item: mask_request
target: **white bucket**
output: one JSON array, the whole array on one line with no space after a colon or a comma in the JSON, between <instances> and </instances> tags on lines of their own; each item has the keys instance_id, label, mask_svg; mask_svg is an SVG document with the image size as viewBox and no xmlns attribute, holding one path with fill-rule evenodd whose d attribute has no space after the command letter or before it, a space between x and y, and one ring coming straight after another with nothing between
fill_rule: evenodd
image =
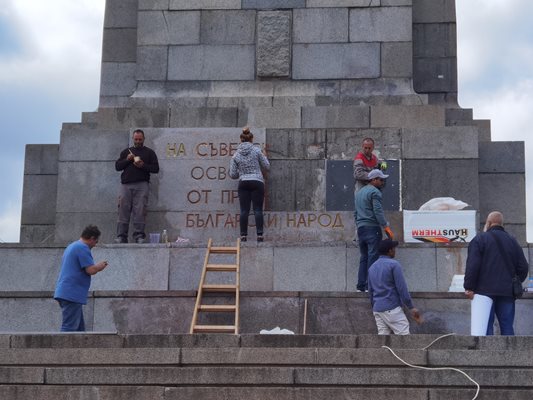
<instances>
[{"instance_id":1,"label":"white bucket","mask_svg":"<svg viewBox=\"0 0 533 400\"><path fill-rule=\"evenodd\" d=\"M486 336L488 324L489 317L493 302L491 298L489 297L477 294L474 294L473 300L471 302L471 336Z\"/></svg>"}]
</instances>

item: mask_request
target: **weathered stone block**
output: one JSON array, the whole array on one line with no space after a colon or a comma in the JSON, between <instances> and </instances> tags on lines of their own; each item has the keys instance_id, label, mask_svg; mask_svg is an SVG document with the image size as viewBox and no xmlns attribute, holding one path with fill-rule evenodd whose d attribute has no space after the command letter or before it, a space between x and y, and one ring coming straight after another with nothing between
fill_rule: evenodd
<instances>
[{"instance_id":1,"label":"weathered stone block","mask_svg":"<svg viewBox=\"0 0 533 400\"><path fill-rule=\"evenodd\" d=\"M298 248L289 248L277 249L274 255L274 290L325 291L346 290L346 248L343 246L331 246L333 247L313 248L308 248L305 252L305 257L302 257L302 251Z\"/></svg>"},{"instance_id":2,"label":"weathered stone block","mask_svg":"<svg viewBox=\"0 0 533 400\"><path fill-rule=\"evenodd\" d=\"M380 7L380 0L370 0L370 4L368 0L307 0L307 7L309 8L316 7L320 8L333 7Z\"/></svg>"},{"instance_id":3,"label":"weathered stone block","mask_svg":"<svg viewBox=\"0 0 533 400\"><path fill-rule=\"evenodd\" d=\"M381 72L382 77L405 77L407 78L412 77L413 73L412 52L412 42L400 42L394 43L382 43L381 48Z\"/></svg>"},{"instance_id":4,"label":"weathered stone block","mask_svg":"<svg viewBox=\"0 0 533 400\"><path fill-rule=\"evenodd\" d=\"M294 79L339 79L362 78L377 78L380 74L380 45L377 43L353 43L349 44L293 44L293 60L292 75ZM330 60L337 60L334 64Z\"/></svg>"},{"instance_id":5,"label":"weathered stone block","mask_svg":"<svg viewBox=\"0 0 533 400\"><path fill-rule=\"evenodd\" d=\"M141 10L168 10L169 8L169 0L138 0L138 9Z\"/></svg>"},{"instance_id":6,"label":"weathered stone block","mask_svg":"<svg viewBox=\"0 0 533 400\"><path fill-rule=\"evenodd\" d=\"M174 333L188 333L190 325L196 297L193 291L189 296L154 298L111 298L99 298L95 303L94 325L96 329L103 331L117 331L121 333L132 332L143 334L165 333L166 335ZM147 315L150 315L151 322L147 324Z\"/></svg>"},{"instance_id":7,"label":"weathered stone block","mask_svg":"<svg viewBox=\"0 0 533 400\"><path fill-rule=\"evenodd\" d=\"M455 24L413 24L413 52L415 57L455 57L457 44L456 37L456 29Z\"/></svg>"},{"instance_id":8,"label":"weathered stone block","mask_svg":"<svg viewBox=\"0 0 533 400\"><path fill-rule=\"evenodd\" d=\"M47 297L43 298L22 298L0 299L0 311L2 314L0 321L0 331L7 332L29 332L33 331L44 332L59 332L61 325L61 310L58 304L52 297L53 292L47 292ZM89 322L89 317L92 307L89 303L84 309L86 325L92 327L92 317ZM35 271L38 275L40 272ZM51 288L46 289L51 291ZM21 318L22 314L25 317Z\"/></svg>"},{"instance_id":9,"label":"weathered stone block","mask_svg":"<svg viewBox=\"0 0 533 400\"><path fill-rule=\"evenodd\" d=\"M252 10L241 10L237 11L204 11L201 13L200 32L200 43L205 44L255 44L255 22L256 12Z\"/></svg>"},{"instance_id":10,"label":"weathered stone block","mask_svg":"<svg viewBox=\"0 0 533 400\"><path fill-rule=\"evenodd\" d=\"M267 185L266 190L268 194L269 204L269 209L273 211L321 210L325 210L325 164L323 160L272 160L269 175L269 179L273 182L284 182L284 187L291 187L290 191L275 189L274 185Z\"/></svg>"},{"instance_id":11,"label":"weathered stone block","mask_svg":"<svg viewBox=\"0 0 533 400\"><path fill-rule=\"evenodd\" d=\"M97 226L102 233L99 243L112 243L116 235L117 215L118 215L116 207L113 212L97 212L93 211L89 212L56 212L56 221L54 235L54 243L66 244L78 239L85 226L92 224ZM117 180L116 189L110 191L114 193L113 203L108 205L110 208L117 204L118 193L119 185ZM107 198L112 198L112 195L105 194Z\"/></svg>"},{"instance_id":12,"label":"weathered stone block","mask_svg":"<svg viewBox=\"0 0 533 400\"><path fill-rule=\"evenodd\" d=\"M106 129L117 129L115 130L131 129L131 127L168 127L169 121L169 112L167 108L162 109L142 107L140 108L128 108L121 107L117 108L100 108L95 118L98 125L106 127Z\"/></svg>"},{"instance_id":13,"label":"weathered stone block","mask_svg":"<svg viewBox=\"0 0 533 400\"><path fill-rule=\"evenodd\" d=\"M125 29L104 29L104 36L102 52L102 62L136 62L137 29L131 28Z\"/></svg>"},{"instance_id":14,"label":"weathered stone block","mask_svg":"<svg viewBox=\"0 0 533 400\"><path fill-rule=\"evenodd\" d=\"M200 11L179 11L174 12L162 11L139 11L138 34L138 39L137 43L141 45L200 44Z\"/></svg>"},{"instance_id":15,"label":"weathered stone block","mask_svg":"<svg viewBox=\"0 0 533 400\"><path fill-rule=\"evenodd\" d=\"M274 247L245 247L241 249L241 275L240 280L241 286L241 290L246 291L270 291L274 290L273 280L274 282ZM267 238L270 236L268 230L266 232Z\"/></svg>"},{"instance_id":16,"label":"weathered stone block","mask_svg":"<svg viewBox=\"0 0 533 400\"><path fill-rule=\"evenodd\" d=\"M267 132L267 142L268 156L270 160L279 159L323 159L326 154L326 129L286 130L275 130L269 129Z\"/></svg>"},{"instance_id":17,"label":"weathered stone block","mask_svg":"<svg viewBox=\"0 0 533 400\"><path fill-rule=\"evenodd\" d=\"M478 143L477 130L473 127L445 127L443 128L402 129L402 153L404 159L473 159L478 158Z\"/></svg>"},{"instance_id":18,"label":"weathered stone block","mask_svg":"<svg viewBox=\"0 0 533 400\"><path fill-rule=\"evenodd\" d=\"M522 224L526 222L525 183L525 175L520 173L490 174L484 173L479 175L479 208L481 217L486 216L489 212L497 210L503 213L505 223L514 224ZM513 194L508 196L502 194L506 193Z\"/></svg>"},{"instance_id":19,"label":"weathered stone block","mask_svg":"<svg viewBox=\"0 0 533 400\"><path fill-rule=\"evenodd\" d=\"M198 46L171 46L169 54L169 63L168 80L253 80L255 77L255 46L249 45L237 45L217 46L202 45Z\"/></svg>"},{"instance_id":20,"label":"weathered stone block","mask_svg":"<svg viewBox=\"0 0 533 400\"><path fill-rule=\"evenodd\" d=\"M451 197L466 202L473 209L479 209L479 204L481 197L478 170L478 160L404 160L402 167L402 183L403 209L416 210L423 204L429 200L436 197ZM459 175L462 179L456 179ZM423 192L418 189L424 188Z\"/></svg>"},{"instance_id":21,"label":"weathered stone block","mask_svg":"<svg viewBox=\"0 0 533 400\"><path fill-rule=\"evenodd\" d=\"M237 127L238 110L235 108L193 108L171 107L170 127Z\"/></svg>"},{"instance_id":22,"label":"weathered stone block","mask_svg":"<svg viewBox=\"0 0 533 400\"><path fill-rule=\"evenodd\" d=\"M58 168L58 159L59 145L55 144L47 145L44 144L36 145L27 144L25 148L25 155L24 174L57 174Z\"/></svg>"},{"instance_id":23,"label":"weathered stone block","mask_svg":"<svg viewBox=\"0 0 533 400\"><path fill-rule=\"evenodd\" d=\"M410 6L413 4L413 0L380 0L381 2L381 6Z\"/></svg>"},{"instance_id":24,"label":"weathered stone block","mask_svg":"<svg viewBox=\"0 0 533 400\"><path fill-rule=\"evenodd\" d=\"M474 126L475 124L473 120L473 109L455 108L446 108L446 126L463 126L467 125L470 126Z\"/></svg>"},{"instance_id":25,"label":"weathered stone block","mask_svg":"<svg viewBox=\"0 0 533 400\"><path fill-rule=\"evenodd\" d=\"M26 225L22 224L20 231L20 243L54 243L54 235L55 225Z\"/></svg>"},{"instance_id":26,"label":"weathered stone block","mask_svg":"<svg viewBox=\"0 0 533 400\"><path fill-rule=\"evenodd\" d=\"M467 245L453 245L451 246L442 248L437 246L436 250L437 272L437 286L436 290L442 292L447 292L449 289L454 275L464 275L467 256Z\"/></svg>"},{"instance_id":27,"label":"weathered stone block","mask_svg":"<svg viewBox=\"0 0 533 400\"><path fill-rule=\"evenodd\" d=\"M290 8L288 9L297 8L306 8L306 0L242 0L242 9L281 9Z\"/></svg>"},{"instance_id":28,"label":"weathered stone block","mask_svg":"<svg viewBox=\"0 0 533 400\"><path fill-rule=\"evenodd\" d=\"M370 124L370 108L365 106L351 106L343 107L334 106L330 107L302 107L302 127L307 128L367 128Z\"/></svg>"},{"instance_id":29,"label":"weathered stone block","mask_svg":"<svg viewBox=\"0 0 533 400\"><path fill-rule=\"evenodd\" d=\"M412 17L411 8L405 7L383 7L379 8L350 9L350 42L393 42L397 41L404 42L408 42L412 41Z\"/></svg>"},{"instance_id":30,"label":"weathered stone block","mask_svg":"<svg viewBox=\"0 0 533 400\"><path fill-rule=\"evenodd\" d=\"M113 161L117 159L121 150L128 147L130 133L125 130L108 130L85 128L80 129L65 129L61 130L59 157L59 161Z\"/></svg>"},{"instance_id":31,"label":"weathered stone block","mask_svg":"<svg viewBox=\"0 0 533 400\"><path fill-rule=\"evenodd\" d=\"M128 96L132 95L136 87L136 81L135 77L136 67L136 63L112 63L102 62L101 75L100 96Z\"/></svg>"},{"instance_id":32,"label":"weathered stone block","mask_svg":"<svg viewBox=\"0 0 533 400\"><path fill-rule=\"evenodd\" d=\"M169 268L169 252L167 248L156 248L146 244L141 251L132 252L125 246L122 248L114 248L96 247L92 250L95 261L106 260L110 263L107 269L100 274L96 274L92 279L90 290L168 290Z\"/></svg>"},{"instance_id":33,"label":"weathered stone block","mask_svg":"<svg viewBox=\"0 0 533 400\"><path fill-rule=\"evenodd\" d=\"M334 8L336 9L295 9L293 12L293 27L294 35L293 39L295 43L317 43L340 42L348 42L348 9Z\"/></svg>"},{"instance_id":34,"label":"weathered stone block","mask_svg":"<svg viewBox=\"0 0 533 400\"><path fill-rule=\"evenodd\" d=\"M351 80L343 81L340 84L340 91L341 101L343 98L356 97L365 97L385 95L390 97L414 94L412 87L412 80L407 78L379 78L377 79Z\"/></svg>"},{"instance_id":35,"label":"weathered stone block","mask_svg":"<svg viewBox=\"0 0 533 400\"><path fill-rule=\"evenodd\" d=\"M54 289L61 262L63 248L53 248L48 248L2 249L2 271L3 277L0 283L0 290L5 291L41 291L46 290L50 291ZM78 237L81 231L78 233Z\"/></svg>"},{"instance_id":36,"label":"weathered stone block","mask_svg":"<svg viewBox=\"0 0 533 400\"><path fill-rule=\"evenodd\" d=\"M104 28L137 28L137 10L138 0L108 0L106 3L104 22Z\"/></svg>"},{"instance_id":37,"label":"weathered stone block","mask_svg":"<svg viewBox=\"0 0 533 400\"><path fill-rule=\"evenodd\" d=\"M291 16L290 12L280 11L274 11L270 12L258 12L257 25L257 48L256 52L257 62L257 75L264 77L287 77L290 73L291 49Z\"/></svg>"},{"instance_id":38,"label":"weathered stone block","mask_svg":"<svg viewBox=\"0 0 533 400\"><path fill-rule=\"evenodd\" d=\"M168 60L168 48L165 46L139 46L137 49L137 64L136 77L138 80L159 81L165 81L167 76Z\"/></svg>"},{"instance_id":39,"label":"weathered stone block","mask_svg":"<svg viewBox=\"0 0 533 400\"><path fill-rule=\"evenodd\" d=\"M477 120L473 120L473 125L477 127L480 142L490 142L491 140L491 120L479 120L475 119Z\"/></svg>"},{"instance_id":40,"label":"weathered stone block","mask_svg":"<svg viewBox=\"0 0 533 400\"><path fill-rule=\"evenodd\" d=\"M434 23L455 22L456 20L455 5L455 0L415 0L413 3L413 22L418 23Z\"/></svg>"},{"instance_id":41,"label":"weathered stone block","mask_svg":"<svg viewBox=\"0 0 533 400\"><path fill-rule=\"evenodd\" d=\"M445 111L443 107L437 106L371 106L371 116L370 127L391 127L414 128L441 127L445 127Z\"/></svg>"},{"instance_id":42,"label":"weathered stone block","mask_svg":"<svg viewBox=\"0 0 533 400\"><path fill-rule=\"evenodd\" d=\"M57 194L58 192L57 212L109 212L116 211L116 197L118 193L118 187L120 179L119 173L115 171L114 162L61 162L59 166ZM117 182L116 191L109 190L109 182Z\"/></svg>"},{"instance_id":43,"label":"weathered stone block","mask_svg":"<svg viewBox=\"0 0 533 400\"><path fill-rule=\"evenodd\" d=\"M455 57L451 57L449 58L415 58L413 67L414 71L414 90L420 93L429 92L457 92L457 61Z\"/></svg>"},{"instance_id":44,"label":"weathered stone block","mask_svg":"<svg viewBox=\"0 0 533 400\"><path fill-rule=\"evenodd\" d=\"M524 142L479 142L479 173L525 173L525 163Z\"/></svg>"},{"instance_id":45,"label":"weathered stone block","mask_svg":"<svg viewBox=\"0 0 533 400\"><path fill-rule=\"evenodd\" d=\"M273 107L273 101L272 97L261 96L259 97L210 97L206 99L206 107L219 108L219 107L226 108L237 108L241 109L250 108Z\"/></svg>"},{"instance_id":46,"label":"weathered stone block","mask_svg":"<svg viewBox=\"0 0 533 400\"><path fill-rule=\"evenodd\" d=\"M301 109L298 107L260 107L256 108L243 109L239 110L239 126L243 126L247 125L260 127L283 128L299 128L301 125Z\"/></svg>"},{"instance_id":47,"label":"weathered stone block","mask_svg":"<svg viewBox=\"0 0 533 400\"><path fill-rule=\"evenodd\" d=\"M189 10L193 9L197 10L210 9L241 9L241 0L196 0L192 2L189 0L170 0L170 4L169 6L171 10Z\"/></svg>"},{"instance_id":48,"label":"weathered stone block","mask_svg":"<svg viewBox=\"0 0 533 400\"><path fill-rule=\"evenodd\" d=\"M328 159L335 160L352 160L361 149L361 145L364 138L369 137L375 139L375 153L381 159L401 159L401 138L400 129L329 129L327 131L327 153Z\"/></svg>"},{"instance_id":49,"label":"weathered stone block","mask_svg":"<svg viewBox=\"0 0 533 400\"><path fill-rule=\"evenodd\" d=\"M55 220L56 203L57 193L57 183L58 179L57 175L25 175L23 185L23 195L21 221L22 224L41 224L39 225L53 224Z\"/></svg>"}]
</instances>

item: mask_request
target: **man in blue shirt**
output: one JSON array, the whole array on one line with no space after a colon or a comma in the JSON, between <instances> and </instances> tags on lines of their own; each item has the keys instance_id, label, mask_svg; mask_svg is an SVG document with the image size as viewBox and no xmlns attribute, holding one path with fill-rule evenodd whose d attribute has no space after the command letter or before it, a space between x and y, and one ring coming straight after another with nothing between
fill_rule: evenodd
<instances>
[{"instance_id":1,"label":"man in blue shirt","mask_svg":"<svg viewBox=\"0 0 533 400\"><path fill-rule=\"evenodd\" d=\"M62 311L62 323L61 332L85 331L85 327L82 306L87 303L87 298L91 280L91 276L105 269L108 264L106 260L95 264L90 250L97 244L101 233L97 227L93 225L89 225L83 231L79 240L72 243L65 249L62 260L60 273L57 281L54 295L54 299L58 301Z\"/></svg>"},{"instance_id":2,"label":"man in blue shirt","mask_svg":"<svg viewBox=\"0 0 533 400\"><path fill-rule=\"evenodd\" d=\"M410 311L415 321L420 322L420 313L413 305L402 271L400 263L394 259L395 255L395 248L399 245L397 241L387 239L380 241L378 248L380 256L378 260L371 265L368 274L368 280L369 294L379 335L395 333L393 334L404 335L409 334L409 322L401 306L406 306Z\"/></svg>"},{"instance_id":3,"label":"man in blue shirt","mask_svg":"<svg viewBox=\"0 0 533 400\"><path fill-rule=\"evenodd\" d=\"M357 289L360 293L367 291L368 268L378 259L378 245L382 237L382 228L384 228L388 236L392 238L392 232L385 217L382 205L382 194L380 189L384 186L385 180L388 176L378 169L374 169L368 173L369 183L357 192L355 199L355 206L354 215L356 224L360 256L358 275Z\"/></svg>"}]
</instances>

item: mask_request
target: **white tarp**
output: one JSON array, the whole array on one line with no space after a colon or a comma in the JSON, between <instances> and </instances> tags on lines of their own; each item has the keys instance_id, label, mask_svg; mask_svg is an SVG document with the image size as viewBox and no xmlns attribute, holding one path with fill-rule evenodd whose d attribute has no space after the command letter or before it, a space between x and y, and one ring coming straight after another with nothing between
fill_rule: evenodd
<instances>
[{"instance_id":1,"label":"white tarp","mask_svg":"<svg viewBox=\"0 0 533 400\"><path fill-rule=\"evenodd\" d=\"M404 234L404 242L409 243L431 242L435 243L470 242L475 236L477 231L476 226L476 210L470 210L430 211L421 211L417 210L413 211L407 210L403 210Z\"/></svg>"}]
</instances>

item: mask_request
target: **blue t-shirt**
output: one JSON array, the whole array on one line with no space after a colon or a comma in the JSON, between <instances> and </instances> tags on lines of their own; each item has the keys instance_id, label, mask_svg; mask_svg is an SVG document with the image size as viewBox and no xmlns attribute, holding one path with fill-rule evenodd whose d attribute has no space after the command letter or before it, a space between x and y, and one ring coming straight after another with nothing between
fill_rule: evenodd
<instances>
[{"instance_id":1,"label":"blue t-shirt","mask_svg":"<svg viewBox=\"0 0 533 400\"><path fill-rule=\"evenodd\" d=\"M82 304L86 304L89 289L91 281L91 276L85 272L85 268L95 264L90 249L88 245L79 240L70 244L65 250L63 255L60 273L57 281L54 295L54 299L61 299Z\"/></svg>"}]
</instances>

